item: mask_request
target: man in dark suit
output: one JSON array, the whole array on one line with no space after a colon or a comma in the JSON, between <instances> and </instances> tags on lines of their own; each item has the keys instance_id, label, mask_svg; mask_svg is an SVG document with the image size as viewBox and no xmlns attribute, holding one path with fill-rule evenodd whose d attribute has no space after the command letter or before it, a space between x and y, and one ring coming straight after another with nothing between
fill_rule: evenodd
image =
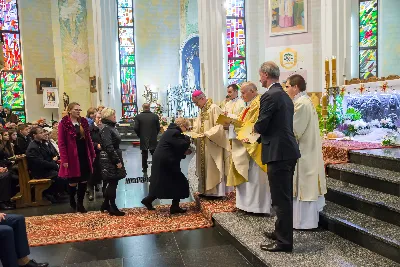
<instances>
[{"instance_id":1,"label":"man in dark suit","mask_svg":"<svg viewBox=\"0 0 400 267\"><path fill-rule=\"evenodd\" d=\"M46 263L38 263L35 261L28 258L28 256L30 253L27 235L26 228L25 218L21 215L13 214L8 214L0 213L0 248L1 246L0 255L0 266L9 267L7 266L14 267L20 266L33 267L46 267L50 264Z\"/></svg>"},{"instance_id":2,"label":"man in dark suit","mask_svg":"<svg viewBox=\"0 0 400 267\"><path fill-rule=\"evenodd\" d=\"M272 252L284 251L291 252L293 248L293 209L292 205L293 193L293 178L295 166L298 158L300 158L300 151L294 135L293 128L294 105L291 99L283 89L279 81L280 71L278 66L273 62L266 62L261 65L259 73L262 86L268 90L261 96L259 117L253 129L261 135L262 151L262 162L268 166L267 172L271 191L272 205L276 212L277 218L275 225L275 231L272 233L265 233L267 237L277 242L267 245L261 245L261 249Z\"/></svg>"},{"instance_id":3,"label":"man in dark suit","mask_svg":"<svg viewBox=\"0 0 400 267\"><path fill-rule=\"evenodd\" d=\"M140 148L142 152L142 167L144 176L147 177L147 172L148 166L147 162L149 149L152 156L157 146L157 136L160 131L160 126L159 119L158 115L155 114L150 111L150 104L145 103L142 107L144 111L135 117L134 130L140 139Z\"/></svg>"}]
</instances>

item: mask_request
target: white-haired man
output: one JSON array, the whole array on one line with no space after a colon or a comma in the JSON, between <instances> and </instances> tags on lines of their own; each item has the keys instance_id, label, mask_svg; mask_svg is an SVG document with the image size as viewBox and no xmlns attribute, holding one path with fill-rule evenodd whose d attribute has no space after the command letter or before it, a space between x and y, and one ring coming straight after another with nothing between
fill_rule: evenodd
<instances>
[{"instance_id":1,"label":"white-haired man","mask_svg":"<svg viewBox=\"0 0 400 267\"><path fill-rule=\"evenodd\" d=\"M242 99L246 102L247 106L238 116L238 120L242 122L241 126L236 126L235 130L238 135L236 142L232 142L232 160L228 177L228 185L237 186L236 191L236 207L242 210L253 213L270 213L271 205L271 201L269 185L266 170L266 165L262 163L261 156L261 144L257 143L256 140L250 142L250 137L246 129L252 129L258 118L260 106L260 96L254 83L250 82L245 82L240 88Z\"/></svg>"}]
</instances>

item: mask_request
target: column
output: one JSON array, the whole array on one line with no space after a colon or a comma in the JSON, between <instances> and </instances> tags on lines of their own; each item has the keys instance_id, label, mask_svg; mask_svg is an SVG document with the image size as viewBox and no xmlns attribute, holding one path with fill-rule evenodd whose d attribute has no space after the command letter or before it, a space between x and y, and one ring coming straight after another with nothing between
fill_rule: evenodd
<instances>
[{"instance_id":1,"label":"column","mask_svg":"<svg viewBox=\"0 0 400 267\"><path fill-rule=\"evenodd\" d=\"M224 99L226 92L224 81L224 77L227 75L224 71L224 66L228 63L224 61L224 49L226 49L226 12L223 5L225 0L199 0L198 3L199 20L200 52L201 76L201 85L207 96L213 99L214 103L218 103Z\"/></svg>"}]
</instances>

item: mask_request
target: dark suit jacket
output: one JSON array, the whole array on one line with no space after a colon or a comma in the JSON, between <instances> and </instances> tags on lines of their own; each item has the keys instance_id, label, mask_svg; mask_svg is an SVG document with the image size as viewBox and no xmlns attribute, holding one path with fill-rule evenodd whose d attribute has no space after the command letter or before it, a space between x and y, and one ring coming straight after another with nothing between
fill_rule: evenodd
<instances>
[{"instance_id":1,"label":"dark suit jacket","mask_svg":"<svg viewBox=\"0 0 400 267\"><path fill-rule=\"evenodd\" d=\"M18 133L17 136L16 144L14 148L14 151L16 155L18 155L25 154L28 147L31 141L31 138L28 136L24 137L22 134Z\"/></svg>"},{"instance_id":2,"label":"dark suit jacket","mask_svg":"<svg viewBox=\"0 0 400 267\"><path fill-rule=\"evenodd\" d=\"M157 146L157 136L160 131L159 117L155 114L149 111L144 111L136 116L135 119L134 130L140 139L140 150L155 150Z\"/></svg>"},{"instance_id":3,"label":"dark suit jacket","mask_svg":"<svg viewBox=\"0 0 400 267\"><path fill-rule=\"evenodd\" d=\"M261 96L260 103L260 110L259 117L254 127L255 131L261 135L262 151L262 160L263 164L278 161L296 159L300 158L300 151L293 130L293 125L294 107L293 102L287 94L282 88L280 84L274 84L270 89Z\"/></svg>"},{"instance_id":4,"label":"dark suit jacket","mask_svg":"<svg viewBox=\"0 0 400 267\"><path fill-rule=\"evenodd\" d=\"M26 157L28 165L28 170L30 171L32 178L48 178L58 174L57 173L59 168L57 164L53 159L54 155L51 153L49 153L49 149L42 142L32 141L29 145L26 153Z\"/></svg>"}]
</instances>

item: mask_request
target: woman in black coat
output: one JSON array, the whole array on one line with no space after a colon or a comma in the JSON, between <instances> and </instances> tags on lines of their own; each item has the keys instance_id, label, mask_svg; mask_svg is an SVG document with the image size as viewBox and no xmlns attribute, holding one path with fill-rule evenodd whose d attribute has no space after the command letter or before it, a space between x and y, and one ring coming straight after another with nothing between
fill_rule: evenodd
<instances>
[{"instance_id":1,"label":"woman in black coat","mask_svg":"<svg viewBox=\"0 0 400 267\"><path fill-rule=\"evenodd\" d=\"M103 212L107 210L110 215L119 216L123 216L126 214L119 210L115 203L118 181L126 177L126 172L124 167L121 149L119 147L121 140L120 134L116 128L116 121L115 110L108 108L106 108L101 111L102 123L99 127L100 131L101 150L99 158L99 161L102 178L107 184L105 191L105 198L100 210Z\"/></svg>"},{"instance_id":2,"label":"woman in black coat","mask_svg":"<svg viewBox=\"0 0 400 267\"><path fill-rule=\"evenodd\" d=\"M93 145L96 155L96 157L93 163L93 172L89 179L88 183L89 201L93 201L94 199L94 189L95 187L98 192L97 185L101 183L102 177L101 179L101 174L99 162L99 158L101 149L101 144L100 131L99 127L101 124L101 114L102 113L98 112L95 115L95 119L93 124L89 126L90 134L92 139ZM103 189L103 193L104 195L104 191Z\"/></svg>"},{"instance_id":3,"label":"woman in black coat","mask_svg":"<svg viewBox=\"0 0 400 267\"><path fill-rule=\"evenodd\" d=\"M162 136L153 155L150 183L149 195L140 202L150 210L155 210L151 203L156 199L172 199L172 205L170 209L170 214L179 213L184 213L186 210L179 208L179 200L189 197L189 182L181 171L180 161L192 152L189 150L190 142L190 138L182 133L190 127L188 121L182 118L178 118L175 123L170 124L168 128Z\"/></svg>"}]
</instances>

